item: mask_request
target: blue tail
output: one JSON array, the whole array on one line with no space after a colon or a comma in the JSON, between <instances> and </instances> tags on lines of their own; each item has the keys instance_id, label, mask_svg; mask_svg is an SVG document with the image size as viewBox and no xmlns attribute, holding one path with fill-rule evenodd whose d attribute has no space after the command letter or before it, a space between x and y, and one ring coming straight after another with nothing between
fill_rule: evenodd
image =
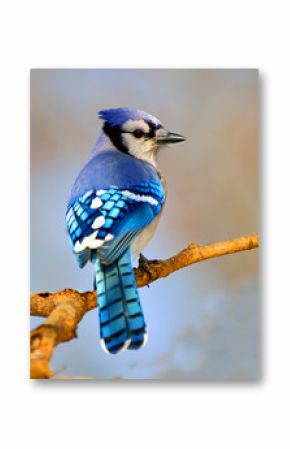
<instances>
[{"instance_id":1,"label":"blue tail","mask_svg":"<svg viewBox=\"0 0 290 449\"><path fill-rule=\"evenodd\" d=\"M93 261L96 272L96 286L99 306L100 334L102 346L105 351L115 354L125 349L137 349L146 343L146 327L137 289L133 270L131 262L130 250L127 250L118 260L109 265L103 265L95 255Z\"/></svg>"}]
</instances>

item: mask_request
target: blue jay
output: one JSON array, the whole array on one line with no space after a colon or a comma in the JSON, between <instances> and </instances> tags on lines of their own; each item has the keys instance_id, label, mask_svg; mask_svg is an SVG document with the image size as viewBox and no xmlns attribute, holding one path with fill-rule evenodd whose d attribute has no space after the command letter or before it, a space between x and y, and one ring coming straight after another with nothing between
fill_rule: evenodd
<instances>
[{"instance_id":1,"label":"blue jay","mask_svg":"<svg viewBox=\"0 0 290 449\"><path fill-rule=\"evenodd\" d=\"M93 156L79 174L73 186L67 209L66 220L71 246L78 264L82 269L89 260L95 267L95 284L98 298L101 346L108 353L115 354L126 349L137 349L146 343L146 326L133 271L131 259L138 256L151 238L156 228L165 201L166 191L165 181L158 167L156 157L159 149L166 144L180 142L186 139L182 135L167 131L158 119L151 115L142 111L129 108L119 108L99 111L99 116L104 122L103 129L93 149Z\"/></svg>"}]
</instances>

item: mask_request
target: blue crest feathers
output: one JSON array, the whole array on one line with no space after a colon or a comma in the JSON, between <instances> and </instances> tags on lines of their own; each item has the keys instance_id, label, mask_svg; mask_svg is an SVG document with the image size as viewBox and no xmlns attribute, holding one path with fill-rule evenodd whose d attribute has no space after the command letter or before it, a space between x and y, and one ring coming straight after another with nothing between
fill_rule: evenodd
<instances>
[{"instance_id":1,"label":"blue crest feathers","mask_svg":"<svg viewBox=\"0 0 290 449\"><path fill-rule=\"evenodd\" d=\"M115 126L119 126L123 124L129 120L144 120L153 123L157 127L161 127L161 122L155 117L143 111L137 109L129 108L117 108L104 110L99 111L99 117L113 127Z\"/></svg>"}]
</instances>

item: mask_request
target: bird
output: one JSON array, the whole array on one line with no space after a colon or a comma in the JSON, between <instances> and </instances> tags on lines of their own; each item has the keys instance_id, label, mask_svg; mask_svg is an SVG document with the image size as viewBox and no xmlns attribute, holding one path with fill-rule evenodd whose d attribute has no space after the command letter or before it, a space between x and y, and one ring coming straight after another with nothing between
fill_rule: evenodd
<instances>
[{"instance_id":1,"label":"bird","mask_svg":"<svg viewBox=\"0 0 290 449\"><path fill-rule=\"evenodd\" d=\"M133 263L139 255L139 262L146 269L148 261L142 253L143 249L151 239L157 226L166 198L166 182L157 163L157 156L161 148L169 144L185 141L185 136L168 131L156 117L141 110L130 108L113 108L101 110L98 117L103 121L102 130L92 150L92 157L80 172L72 188L66 211L66 224L73 255L81 269L90 261L94 267L94 286L97 292L99 310L100 336L101 347L109 354L117 354L127 349L136 350L144 346L147 340L147 329L133 270Z\"/></svg>"}]
</instances>

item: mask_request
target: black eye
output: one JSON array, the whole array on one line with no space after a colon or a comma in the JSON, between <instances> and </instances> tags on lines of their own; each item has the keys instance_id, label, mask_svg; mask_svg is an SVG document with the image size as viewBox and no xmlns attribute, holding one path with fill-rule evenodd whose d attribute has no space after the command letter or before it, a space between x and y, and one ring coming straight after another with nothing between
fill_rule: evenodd
<instances>
[{"instance_id":1,"label":"black eye","mask_svg":"<svg viewBox=\"0 0 290 449\"><path fill-rule=\"evenodd\" d=\"M140 129L135 129L133 133L134 137L138 138L138 139L144 136L144 132Z\"/></svg>"}]
</instances>

